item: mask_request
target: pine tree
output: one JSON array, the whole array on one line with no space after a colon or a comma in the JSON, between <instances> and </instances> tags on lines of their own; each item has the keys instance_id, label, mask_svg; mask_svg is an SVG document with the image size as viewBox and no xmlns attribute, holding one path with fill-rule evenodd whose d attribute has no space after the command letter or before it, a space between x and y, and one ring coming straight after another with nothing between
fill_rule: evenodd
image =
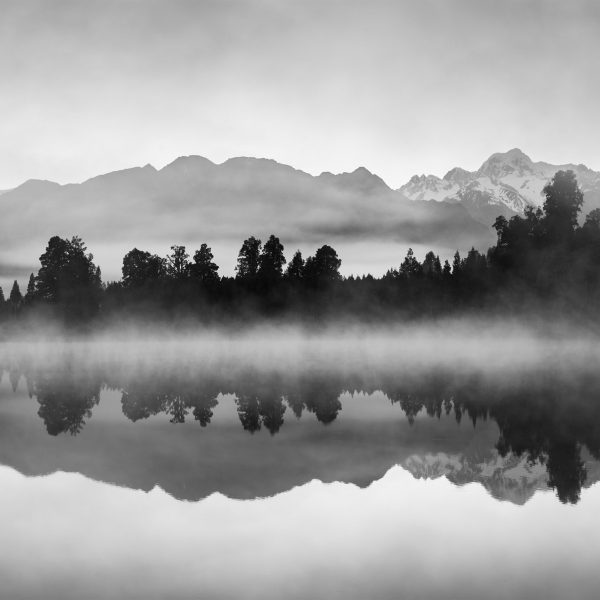
<instances>
[{"instance_id":1,"label":"pine tree","mask_svg":"<svg viewBox=\"0 0 600 600\"><path fill-rule=\"evenodd\" d=\"M258 273L261 278L268 280L276 280L281 278L283 266L286 262L283 252L284 248L279 239L272 234L264 245L259 258L259 264Z\"/></svg>"},{"instance_id":2,"label":"pine tree","mask_svg":"<svg viewBox=\"0 0 600 600\"><path fill-rule=\"evenodd\" d=\"M400 267L399 271L400 275L408 279L413 278L418 276L422 273L423 269L421 265L418 261L414 255L412 248L409 248L406 256ZM430 254L433 256L433 253Z\"/></svg>"},{"instance_id":3,"label":"pine tree","mask_svg":"<svg viewBox=\"0 0 600 600\"><path fill-rule=\"evenodd\" d=\"M29 303L34 299L36 291L36 282L35 277L33 273L31 273L28 283L25 297L25 301Z\"/></svg>"},{"instance_id":4,"label":"pine tree","mask_svg":"<svg viewBox=\"0 0 600 600\"><path fill-rule=\"evenodd\" d=\"M245 240L239 252L237 262L236 272L239 279L251 279L257 276L259 264L261 244L261 240L252 236Z\"/></svg>"},{"instance_id":5,"label":"pine tree","mask_svg":"<svg viewBox=\"0 0 600 600\"><path fill-rule=\"evenodd\" d=\"M15 280L13 284L9 298L10 303L15 307L19 306L23 299L17 280Z\"/></svg>"},{"instance_id":6,"label":"pine tree","mask_svg":"<svg viewBox=\"0 0 600 600\"><path fill-rule=\"evenodd\" d=\"M462 263L459 251L457 250L455 254L453 259L452 270L452 275L455 277L459 275L462 269Z\"/></svg>"},{"instance_id":7,"label":"pine tree","mask_svg":"<svg viewBox=\"0 0 600 600\"><path fill-rule=\"evenodd\" d=\"M194 262L190 268L191 275L196 280L205 283L219 281L218 271L219 267L213 262L213 256L211 248L207 246L207 244L203 243L198 251L196 251L193 258Z\"/></svg>"},{"instance_id":8,"label":"pine tree","mask_svg":"<svg viewBox=\"0 0 600 600\"><path fill-rule=\"evenodd\" d=\"M300 250L297 250L288 265L285 274L288 279L293 280L297 280L301 279L304 275L305 262L302 257Z\"/></svg>"}]
</instances>

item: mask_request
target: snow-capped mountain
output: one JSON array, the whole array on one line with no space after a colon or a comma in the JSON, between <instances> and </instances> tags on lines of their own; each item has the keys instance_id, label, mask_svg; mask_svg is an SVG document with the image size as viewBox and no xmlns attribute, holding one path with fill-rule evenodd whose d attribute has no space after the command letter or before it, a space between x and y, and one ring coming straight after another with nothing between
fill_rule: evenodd
<instances>
[{"instance_id":1,"label":"snow-capped mountain","mask_svg":"<svg viewBox=\"0 0 600 600\"><path fill-rule=\"evenodd\" d=\"M535 206L542 206L544 201L543 188L558 170L573 170L584 195L584 214L600 205L600 174L580 164L553 165L545 162L534 162L519 149L515 148L504 153L496 153L489 157L477 171L471 172L457 167L451 170L442 178L432 175L414 175L399 191L405 196L413 200L454 201L463 204L473 218L489 226L499 214L509 216L522 213L528 205Z\"/></svg>"}]
</instances>

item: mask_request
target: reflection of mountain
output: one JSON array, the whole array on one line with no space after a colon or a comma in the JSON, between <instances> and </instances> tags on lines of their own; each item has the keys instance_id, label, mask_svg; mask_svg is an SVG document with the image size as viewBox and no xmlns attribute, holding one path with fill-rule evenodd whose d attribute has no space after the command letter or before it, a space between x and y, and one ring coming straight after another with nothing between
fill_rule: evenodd
<instances>
[{"instance_id":1,"label":"reflection of mountain","mask_svg":"<svg viewBox=\"0 0 600 600\"><path fill-rule=\"evenodd\" d=\"M510 454L503 458L496 449L490 449L489 459L485 461L474 459L465 454L455 455L448 455L444 453L411 456L401 465L418 478L436 478L444 475L451 481L459 485L474 482L479 482L487 489L492 496L500 500L505 500L522 505L533 496L537 490L548 490L548 474L545 466L538 462L532 464L524 457L520 457Z\"/></svg>"},{"instance_id":2,"label":"reflection of mountain","mask_svg":"<svg viewBox=\"0 0 600 600\"><path fill-rule=\"evenodd\" d=\"M480 481L494 497L522 504L538 489L552 487L562 502L578 502L581 488L598 479L597 460L600 454L599 406L596 400L600 384L597 374L584 373L582 377L560 377L554 372L534 373L508 382L478 374L434 373L361 370L298 368L294 370L223 369L194 367L184 361L166 368L153 362L137 369L124 367L121 362L86 363L76 354L70 354L62 362L4 359L10 375L2 384L4 400L20 398L7 413L0 403L0 461L31 475L69 469L103 480L148 490L157 484L178 498L197 499L217 491L240 499L271 495L314 479L369 485L395 464L401 464L419 478L445 475L456 484ZM18 389L25 380L27 395Z\"/></svg>"}]
</instances>

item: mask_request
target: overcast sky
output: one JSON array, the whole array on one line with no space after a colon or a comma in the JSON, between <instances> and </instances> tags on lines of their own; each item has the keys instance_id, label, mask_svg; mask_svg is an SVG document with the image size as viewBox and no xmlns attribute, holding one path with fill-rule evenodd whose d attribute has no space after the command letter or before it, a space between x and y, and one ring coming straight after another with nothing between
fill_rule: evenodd
<instances>
[{"instance_id":1,"label":"overcast sky","mask_svg":"<svg viewBox=\"0 0 600 600\"><path fill-rule=\"evenodd\" d=\"M600 2L537 0L368 0L119 0L0 0L0 189L14 186L31 177L64 182L81 181L99 173L150 163L159 168L180 155L199 154L218 162L239 155L269 157L312 173L349 171L363 164L396 188L416 172L442 174L455 165L475 170L489 154L518 146L534 159L556 163L581 162L600 171L599 117L600 69Z\"/></svg>"}]
</instances>

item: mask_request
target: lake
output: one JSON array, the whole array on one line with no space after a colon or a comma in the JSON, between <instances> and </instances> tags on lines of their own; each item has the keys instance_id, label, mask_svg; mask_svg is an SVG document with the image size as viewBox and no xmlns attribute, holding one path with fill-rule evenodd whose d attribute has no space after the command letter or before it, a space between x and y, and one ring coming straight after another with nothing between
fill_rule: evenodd
<instances>
[{"instance_id":1,"label":"lake","mask_svg":"<svg viewBox=\"0 0 600 600\"><path fill-rule=\"evenodd\" d=\"M595 336L541 333L515 324L489 327L458 325L370 331L352 329L303 332L288 330L251 331L243 335L211 331L191 335L131 336L129 331L87 339L6 342L1 346L0 419L0 598L596 598L600 583L600 485L600 352Z\"/></svg>"}]
</instances>

